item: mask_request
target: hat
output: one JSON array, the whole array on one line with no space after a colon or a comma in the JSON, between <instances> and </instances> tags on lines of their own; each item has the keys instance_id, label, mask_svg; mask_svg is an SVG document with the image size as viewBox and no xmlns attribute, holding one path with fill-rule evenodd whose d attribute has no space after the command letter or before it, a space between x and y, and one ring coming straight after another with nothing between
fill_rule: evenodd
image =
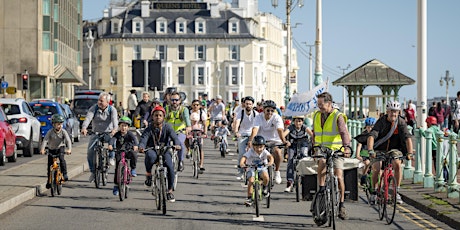
<instances>
[{"instance_id":1,"label":"hat","mask_svg":"<svg viewBox=\"0 0 460 230\"><path fill-rule=\"evenodd\" d=\"M222 96L221 95L217 95L216 98L217 99L222 99Z\"/></svg>"}]
</instances>

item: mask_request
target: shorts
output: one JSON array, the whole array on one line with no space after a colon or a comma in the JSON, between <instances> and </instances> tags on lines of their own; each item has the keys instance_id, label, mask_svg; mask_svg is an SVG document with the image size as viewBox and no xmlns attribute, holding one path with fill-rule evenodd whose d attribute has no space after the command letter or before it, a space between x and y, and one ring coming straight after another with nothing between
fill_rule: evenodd
<instances>
[{"instance_id":1,"label":"shorts","mask_svg":"<svg viewBox=\"0 0 460 230\"><path fill-rule=\"evenodd\" d=\"M334 165L334 169L339 169L343 170L344 166L344 158L342 157L337 157L339 158L334 158L333 161Z\"/></svg>"},{"instance_id":2,"label":"shorts","mask_svg":"<svg viewBox=\"0 0 460 230\"><path fill-rule=\"evenodd\" d=\"M248 179L255 176L255 171L252 167L250 170L249 168L246 174L246 178ZM258 174L259 178L262 178L262 174L263 172L267 172L268 174L268 170L267 167L262 167L264 168L259 168L258 170L259 176Z\"/></svg>"}]
</instances>

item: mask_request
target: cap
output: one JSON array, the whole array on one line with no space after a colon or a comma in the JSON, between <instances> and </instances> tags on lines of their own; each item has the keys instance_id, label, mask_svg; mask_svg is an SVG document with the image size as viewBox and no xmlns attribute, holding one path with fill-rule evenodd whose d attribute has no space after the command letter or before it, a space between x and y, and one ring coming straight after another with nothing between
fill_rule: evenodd
<instances>
[{"instance_id":1,"label":"cap","mask_svg":"<svg viewBox=\"0 0 460 230\"><path fill-rule=\"evenodd\" d=\"M216 98L217 99L222 99L222 96L221 95L217 95Z\"/></svg>"}]
</instances>

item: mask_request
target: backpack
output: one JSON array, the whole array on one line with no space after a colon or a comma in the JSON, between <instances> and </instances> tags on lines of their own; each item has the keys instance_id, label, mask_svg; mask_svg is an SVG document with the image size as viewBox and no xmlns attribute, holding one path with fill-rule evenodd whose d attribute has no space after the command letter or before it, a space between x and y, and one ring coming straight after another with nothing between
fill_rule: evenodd
<instances>
[{"instance_id":1,"label":"backpack","mask_svg":"<svg viewBox=\"0 0 460 230\"><path fill-rule=\"evenodd\" d=\"M112 109L112 106L110 105L108 105L108 111L111 116ZM93 112L95 115L99 107L97 106L96 106Z\"/></svg>"}]
</instances>

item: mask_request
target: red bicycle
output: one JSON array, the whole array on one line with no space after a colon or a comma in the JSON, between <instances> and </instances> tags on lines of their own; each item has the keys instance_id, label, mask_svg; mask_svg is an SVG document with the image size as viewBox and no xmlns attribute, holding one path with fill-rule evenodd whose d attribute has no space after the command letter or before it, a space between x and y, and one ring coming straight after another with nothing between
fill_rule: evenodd
<instances>
[{"instance_id":1,"label":"red bicycle","mask_svg":"<svg viewBox=\"0 0 460 230\"><path fill-rule=\"evenodd\" d=\"M380 177L379 184L377 190L377 195L376 200L378 207L379 219L382 220L384 216L388 225L393 222L396 210L397 200L396 202L397 192L396 180L393 173L393 168L392 161L395 160L402 159L404 156L395 156L394 152L390 151L385 154L378 155L373 161L375 162L382 161L384 170Z\"/></svg>"},{"instance_id":2,"label":"red bicycle","mask_svg":"<svg viewBox=\"0 0 460 230\"><path fill-rule=\"evenodd\" d=\"M119 153L120 157L120 161L118 163L118 167L115 175L119 190L119 197L120 201L122 201L126 198L128 198L128 193L129 189L128 185L132 182L132 178L131 171L129 166L130 164L129 159L126 158L126 151L123 149L116 151L117 156Z\"/></svg>"}]
</instances>

